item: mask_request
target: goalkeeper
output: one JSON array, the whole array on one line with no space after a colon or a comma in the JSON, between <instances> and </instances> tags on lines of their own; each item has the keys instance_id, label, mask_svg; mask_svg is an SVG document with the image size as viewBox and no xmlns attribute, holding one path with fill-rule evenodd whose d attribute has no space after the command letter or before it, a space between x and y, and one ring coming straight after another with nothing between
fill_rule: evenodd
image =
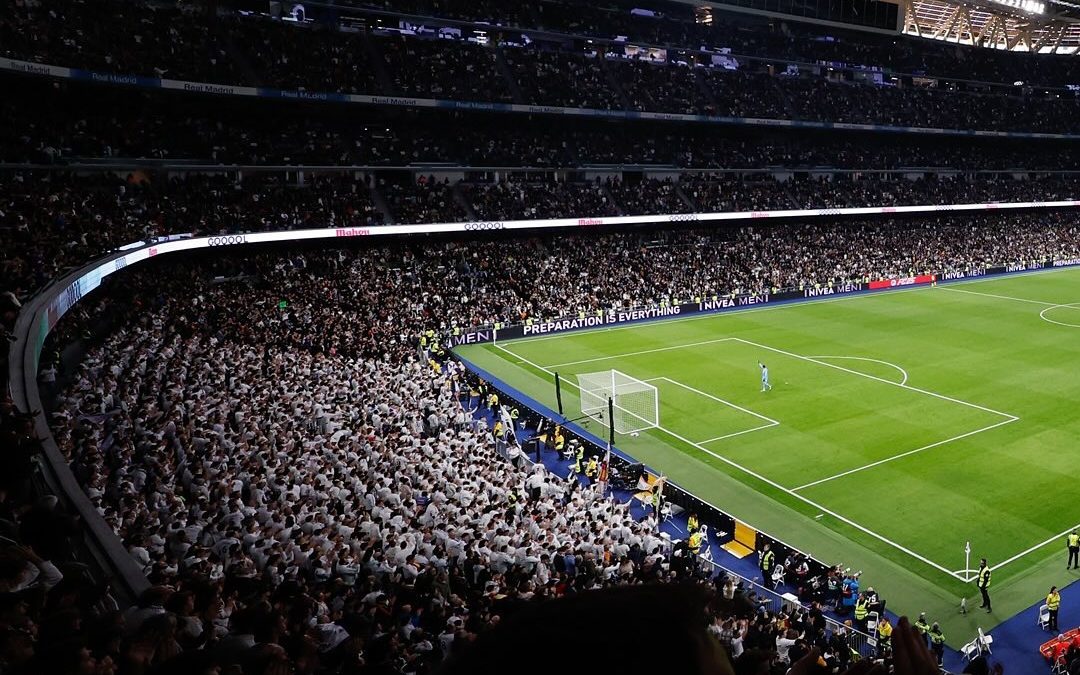
<instances>
[{"instance_id":1,"label":"goalkeeper","mask_svg":"<svg viewBox=\"0 0 1080 675\"><path fill-rule=\"evenodd\" d=\"M770 390L772 390L772 386L769 381L769 371L767 366L759 361L759 366L761 373L761 391L764 392Z\"/></svg>"}]
</instances>

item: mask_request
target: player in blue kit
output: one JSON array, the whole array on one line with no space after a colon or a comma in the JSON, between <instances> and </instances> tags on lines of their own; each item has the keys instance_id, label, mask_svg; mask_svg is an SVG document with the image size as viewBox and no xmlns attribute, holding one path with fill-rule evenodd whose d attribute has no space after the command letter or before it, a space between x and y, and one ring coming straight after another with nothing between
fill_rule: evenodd
<instances>
[{"instance_id":1,"label":"player in blue kit","mask_svg":"<svg viewBox=\"0 0 1080 675\"><path fill-rule=\"evenodd\" d=\"M767 366L759 361L759 365L761 372L761 391L764 392L772 389L772 386L769 381L769 372Z\"/></svg>"}]
</instances>

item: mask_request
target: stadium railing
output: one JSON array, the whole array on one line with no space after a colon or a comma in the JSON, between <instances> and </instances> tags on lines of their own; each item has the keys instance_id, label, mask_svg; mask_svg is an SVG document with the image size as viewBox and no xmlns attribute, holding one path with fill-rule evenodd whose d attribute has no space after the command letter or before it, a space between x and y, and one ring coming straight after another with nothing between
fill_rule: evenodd
<instances>
[{"instance_id":1,"label":"stadium railing","mask_svg":"<svg viewBox=\"0 0 1080 675\"><path fill-rule=\"evenodd\" d=\"M102 264L121 257L124 252L118 251L97 259L55 280L34 296L22 307L16 323L15 338L9 348L9 388L13 401L22 413L34 412L34 429L41 444L42 454L36 464L35 486L44 484L48 492L57 497L69 512L78 516L83 525L77 547L80 560L89 566L91 575L101 582L109 582L119 601L130 605L150 584L132 557L81 488L56 443L42 407L37 378L39 356L48 332L40 327L48 326L46 314L55 299L77 280Z\"/></svg>"}]
</instances>

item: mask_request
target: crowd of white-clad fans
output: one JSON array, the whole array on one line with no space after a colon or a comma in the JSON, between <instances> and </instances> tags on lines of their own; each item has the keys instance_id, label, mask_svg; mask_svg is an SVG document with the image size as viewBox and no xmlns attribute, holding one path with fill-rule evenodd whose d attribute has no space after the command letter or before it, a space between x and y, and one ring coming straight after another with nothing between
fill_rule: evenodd
<instances>
[{"instance_id":1,"label":"crowd of white-clad fans","mask_svg":"<svg viewBox=\"0 0 1080 675\"><path fill-rule=\"evenodd\" d=\"M476 383L450 360L434 368L420 349L420 332L660 303L731 293L975 268L984 264L1080 257L1080 232L1068 211L950 215L919 219L627 232L268 253L248 258L210 256L128 273L60 323L56 350L79 335L87 356L75 371L56 373L56 355L46 351L45 393L56 394L53 434L86 492L153 586L126 612L76 564L71 544L78 525L53 502L0 502L0 529L19 545L0 545L0 628L0 659L12 673L428 673L537 599L571 596L596 587L704 578L688 556L675 556L648 513L596 499L595 488L539 468L520 468L502 460L486 422L474 421ZM824 613L836 596L788 617L754 611L754 597L719 578L705 618L742 673L780 673L814 646L827 658L823 672L840 672L851 654L845 634L826 631ZM36 443L27 421L6 402L2 409L7 495L22 499ZM104 217L139 226L120 200L71 191L67 204L96 204ZM203 207L171 199L161 224ZM18 298L4 295L5 329L10 331ZM49 225L70 214L66 205L41 221ZM660 182L656 199L670 200L671 189Z\"/></svg>"}]
</instances>

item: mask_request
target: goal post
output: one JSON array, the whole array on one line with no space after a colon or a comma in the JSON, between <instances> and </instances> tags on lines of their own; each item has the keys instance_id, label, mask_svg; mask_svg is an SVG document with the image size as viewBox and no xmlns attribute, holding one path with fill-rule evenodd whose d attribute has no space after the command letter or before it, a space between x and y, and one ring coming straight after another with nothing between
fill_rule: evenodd
<instances>
[{"instance_id":1,"label":"goal post","mask_svg":"<svg viewBox=\"0 0 1080 675\"><path fill-rule=\"evenodd\" d=\"M659 400L657 387L613 369L607 371L577 374L581 413L607 427L612 427L618 434L634 433L657 427L659 423ZM608 398L612 400L613 415L608 414Z\"/></svg>"}]
</instances>

